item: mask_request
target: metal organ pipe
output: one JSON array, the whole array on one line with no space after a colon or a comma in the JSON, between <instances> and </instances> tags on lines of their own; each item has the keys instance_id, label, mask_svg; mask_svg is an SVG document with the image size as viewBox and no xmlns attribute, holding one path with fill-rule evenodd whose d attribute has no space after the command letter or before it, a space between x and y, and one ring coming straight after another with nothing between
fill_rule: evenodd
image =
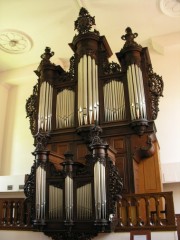
<instances>
[{"instance_id":1,"label":"metal organ pipe","mask_svg":"<svg viewBox=\"0 0 180 240\"><path fill-rule=\"evenodd\" d=\"M45 214L46 198L46 172L43 167L39 166L36 170L36 218L37 220L41 220L45 218Z\"/></svg>"},{"instance_id":2,"label":"metal organ pipe","mask_svg":"<svg viewBox=\"0 0 180 240\"><path fill-rule=\"evenodd\" d=\"M82 72L83 76L83 115L84 123L87 124L87 107L88 109L87 102L87 93L88 95L87 86L87 80L88 82L87 73L88 69L86 68L88 67L87 64L87 56L85 55L83 55L83 74Z\"/></svg>"},{"instance_id":3,"label":"metal organ pipe","mask_svg":"<svg viewBox=\"0 0 180 240\"><path fill-rule=\"evenodd\" d=\"M53 87L47 82L45 81L41 84L40 89L39 105L38 120L38 129L40 129L40 128L45 131L50 130L51 130L51 126L52 110L52 103L53 91Z\"/></svg>"},{"instance_id":4,"label":"metal organ pipe","mask_svg":"<svg viewBox=\"0 0 180 240\"><path fill-rule=\"evenodd\" d=\"M52 219L62 219L63 217L63 190L60 188L56 187L52 185L50 185L49 188L49 218Z\"/></svg>"},{"instance_id":5,"label":"metal organ pipe","mask_svg":"<svg viewBox=\"0 0 180 240\"><path fill-rule=\"evenodd\" d=\"M56 112L56 128L74 127L74 103L75 95L73 90L65 89L63 90L57 94Z\"/></svg>"},{"instance_id":6,"label":"metal organ pipe","mask_svg":"<svg viewBox=\"0 0 180 240\"><path fill-rule=\"evenodd\" d=\"M78 116L79 126L89 124L93 124L96 120L98 123L99 119L99 105L98 86L98 70L97 66L95 62L95 59L91 58L91 56L87 55L83 55L78 64Z\"/></svg>"},{"instance_id":7,"label":"metal organ pipe","mask_svg":"<svg viewBox=\"0 0 180 240\"><path fill-rule=\"evenodd\" d=\"M130 106L131 118L133 120L139 119L146 118L146 113L145 96L144 92L143 79L141 70L137 65L133 64L128 67L127 74L128 85L129 95Z\"/></svg>"},{"instance_id":8,"label":"metal organ pipe","mask_svg":"<svg viewBox=\"0 0 180 240\"><path fill-rule=\"evenodd\" d=\"M80 220L86 219L90 219L92 216L92 198L91 187L91 183L89 183L85 185L78 188L77 189L77 218Z\"/></svg>"},{"instance_id":9,"label":"metal organ pipe","mask_svg":"<svg viewBox=\"0 0 180 240\"><path fill-rule=\"evenodd\" d=\"M140 68L136 67L139 78L139 83L141 95L141 100L142 108L143 118L144 118L148 117L146 115L146 108L145 97L144 90L143 79L142 72Z\"/></svg>"},{"instance_id":10,"label":"metal organ pipe","mask_svg":"<svg viewBox=\"0 0 180 240\"><path fill-rule=\"evenodd\" d=\"M78 66L78 115L79 125L82 125L83 124L83 120L82 105L82 91L83 93L82 89L83 87L82 83L83 85L82 78L82 58L81 58L79 63Z\"/></svg>"},{"instance_id":11,"label":"metal organ pipe","mask_svg":"<svg viewBox=\"0 0 180 240\"><path fill-rule=\"evenodd\" d=\"M113 121L120 121L125 119L125 108L124 91L124 87L122 82L114 80L111 80L109 83L105 84L103 89L104 95L104 104L105 120L106 122Z\"/></svg>"},{"instance_id":12,"label":"metal organ pipe","mask_svg":"<svg viewBox=\"0 0 180 240\"><path fill-rule=\"evenodd\" d=\"M106 185L105 170L105 166L101 163L98 161L97 161L94 166L94 185L95 193L94 191L95 199L95 204L96 220L105 219L106 217Z\"/></svg>"},{"instance_id":13,"label":"metal organ pipe","mask_svg":"<svg viewBox=\"0 0 180 240\"><path fill-rule=\"evenodd\" d=\"M93 110L93 106L92 91L92 80L91 82L92 76L92 71L88 71L88 88L89 92L88 96L89 110L89 121L91 125L92 123L92 118ZM91 65L91 58L92 57L88 56L88 65Z\"/></svg>"},{"instance_id":14,"label":"metal organ pipe","mask_svg":"<svg viewBox=\"0 0 180 240\"><path fill-rule=\"evenodd\" d=\"M140 113L139 104L138 93L137 86L138 88L136 78L134 65L131 66L132 81L133 85L132 83L134 95L135 104L135 108L136 118L139 119Z\"/></svg>"},{"instance_id":15,"label":"metal organ pipe","mask_svg":"<svg viewBox=\"0 0 180 240\"><path fill-rule=\"evenodd\" d=\"M131 117L132 119L136 119L135 114L135 101L133 92L132 79L131 69L128 69L127 72L128 85L129 93L130 109L131 113Z\"/></svg>"},{"instance_id":16,"label":"metal organ pipe","mask_svg":"<svg viewBox=\"0 0 180 240\"><path fill-rule=\"evenodd\" d=\"M73 179L71 177L67 176L65 179L65 201L66 217L66 221L71 221L73 218Z\"/></svg>"},{"instance_id":17,"label":"metal organ pipe","mask_svg":"<svg viewBox=\"0 0 180 240\"><path fill-rule=\"evenodd\" d=\"M95 67L95 78L96 92L96 108L97 106L96 119L98 123L99 120L99 99L98 84L98 68L96 64L95 65L95 61L96 60L92 59L93 60L93 64Z\"/></svg>"}]
</instances>

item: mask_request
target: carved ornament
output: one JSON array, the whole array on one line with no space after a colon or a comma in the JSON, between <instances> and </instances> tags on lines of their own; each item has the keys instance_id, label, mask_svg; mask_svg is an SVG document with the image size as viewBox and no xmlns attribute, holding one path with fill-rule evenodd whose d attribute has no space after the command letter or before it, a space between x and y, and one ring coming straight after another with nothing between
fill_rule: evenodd
<instances>
[{"instance_id":1,"label":"carved ornament","mask_svg":"<svg viewBox=\"0 0 180 240\"><path fill-rule=\"evenodd\" d=\"M33 88L33 93L26 101L26 112L27 116L25 116L29 118L30 125L30 129L33 136L34 135L36 131L36 121L38 112L37 108L38 110L38 84L36 84Z\"/></svg>"},{"instance_id":2,"label":"carved ornament","mask_svg":"<svg viewBox=\"0 0 180 240\"><path fill-rule=\"evenodd\" d=\"M154 121L157 117L159 109L159 98L164 95L163 94L164 83L163 82L162 77L153 72L153 71L152 67L150 67L148 72L149 80L148 82L149 86L150 96L151 102L151 106L152 118Z\"/></svg>"},{"instance_id":3,"label":"carved ornament","mask_svg":"<svg viewBox=\"0 0 180 240\"><path fill-rule=\"evenodd\" d=\"M94 24L95 26L95 17L90 16L89 12L84 8L81 8L80 10L78 19L75 22L75 28L80 34L84 34L90 32L91 29Z\"/></svg>"}]
</instances>

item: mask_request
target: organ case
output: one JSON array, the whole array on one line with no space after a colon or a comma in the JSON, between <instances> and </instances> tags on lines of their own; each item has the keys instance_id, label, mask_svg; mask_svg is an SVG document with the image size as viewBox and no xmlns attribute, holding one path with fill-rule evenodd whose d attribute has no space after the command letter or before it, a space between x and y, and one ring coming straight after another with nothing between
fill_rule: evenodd
<instances>
[{"instance_id":1,"label":"organ case","mask_svg":"<svg viewBox=\"0 0 180 240\"><path fill-rule=\"evenodd\" d=\"M151 188L141 184L142 178L146 183L146 166L150 166L152 174L160 170L158 164L146 164L142 161L150 161L154 163L159 161L155 126L154 122L158 113L158 102L163 90L163 79L153 71L148 51L134 41L138 34L132 32L131 28L126 28L126 34L121 37L126 42L122 48L116 55L120 63L109 62L112 52L105 37L100 35L94 27L95 23L94 17L91 17L86 9L82 8L75 23L75 28L79 33L73 38L73 42L69 44L74 53L70 61L70 68L67 72L60 67L53 64L50 59L54 54L49 47L45 48L45 53L41 55L42 60L38 68L35 72L38 77L38 82L35 86L32 94L26 103L27 115L30 120L30 130L35 137L36 177L36 198L35 203L36 211L34 224L47 224L46 218L54 221L58 219L63 220L66 226L73 226L75 220L93 219L95 225L103 227L107 225L109 216L113 218L113 211L109 212L108 202L115 202L107 195L109 183L111 181L109 173L113 166L118 169L123 181L123 193L151 192ZM157 181L154 185L153 192L161 190L160 175L156 176L151 175L152 182ZM52 153L58 157L55 165L51 158ZM100 131L98 126L102 128L101 141L99 137ZM112 156L111 161L107 162L108 154ZM42 154L38 153L44 145ZM97 134L91 137L95 129ZM41 140L48 135L45 140L46 144ZM55 227L62 227L61 223ZM118 189L120 195L120 185Z\"/></svg>"}]
</instances>

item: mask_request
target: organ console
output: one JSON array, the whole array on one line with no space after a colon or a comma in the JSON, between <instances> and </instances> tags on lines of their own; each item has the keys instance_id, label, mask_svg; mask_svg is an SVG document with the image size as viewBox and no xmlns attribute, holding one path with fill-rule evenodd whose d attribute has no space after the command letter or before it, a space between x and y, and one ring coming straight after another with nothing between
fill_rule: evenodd
<instances>
[{"instance_id":1,"label":"organ console","mask_svg":"<svg viewBox=\"0 0 180 240\"><path fill-rule=\"evenodd\" d=\"M116 215L116 203L123 193L140 193L148 191L153 187L153 191L160 191L161 185L158 173L158 145L155 133L155 121L158 111L158 102L163 90L163 80L153 71L147 47L143 48L134 41L138 34L127 28L126 34L121 37L125 42L123 47L116 55L120 63L108 62L112 53L106 38L93 28L95 20L86 9L82 8L75 23L75 28L78 32L69 45L75 54L70 60L70 67L68 72L64 71L61 67L51 63L50 59L54 54L49 47L45 48L45 53L41 55L42 60L38 68L35 72L38 77L38 82L33 89L33 93L27 101L26 106L27 115L30 120L30 128L34 139L35 149L34 153L35 161L25 187L26 200L31 202L32 218L32 223L35 229L42 231L47 235L57 240L64 239L90 239L99 232L109 232L117 224ZM148 171L152 174L149 181Z\"/></svg>"}]
</instances>

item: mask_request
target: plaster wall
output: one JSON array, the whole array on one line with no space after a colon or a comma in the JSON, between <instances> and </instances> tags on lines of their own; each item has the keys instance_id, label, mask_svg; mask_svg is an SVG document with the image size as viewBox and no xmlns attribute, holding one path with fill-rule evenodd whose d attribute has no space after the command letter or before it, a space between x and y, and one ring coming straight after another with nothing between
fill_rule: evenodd
<instances>
[{"instance_id":1,"label":"plaster wall","mask_svg":"<svg viewBox=\"0 0 180 240\"><path fill-rule=\"evenodd\" d=\"M32 240L50 240L50 238L46 236L42 233L32 232L26 232L20 231L22 232L14 231L1 231L0 236L0 240L4 240L11 239L16 240L21 239ZM130 238L130 233L110 233L108 234L100 234L96 237L92 239L97 240L120 240L118 239L125 240L129 240ZM166 232L152 232L151 235L151 240L178 240L177 236L177 232L171 231L173 232L168 231Z\"/></svg>"}]
</instances>

